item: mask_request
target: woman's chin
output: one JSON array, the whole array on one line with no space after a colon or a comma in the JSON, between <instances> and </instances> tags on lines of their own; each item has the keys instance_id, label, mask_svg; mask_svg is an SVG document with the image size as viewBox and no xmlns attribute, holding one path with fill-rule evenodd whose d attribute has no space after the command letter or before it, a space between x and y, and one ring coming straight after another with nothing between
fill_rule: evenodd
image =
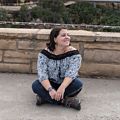
<instances>
[{"instance_id":1,"label":"woman's chin","mask_svg":"<svg viewBox=\"0 0 120 120\"><path fill-rule=\"evenodd\" d=\"M70 46L70 43L66 43L66 44L63 45L67 47Z\"/></svg>"},{"instance_id":2,"label":"woman's chin","mask_svg":"<svg viewBox=\"0 0 120 120\"><path fill-rule=\"evenodd\" d=\"M65 45L63 46L65 47L69 47L69 44Z\"/></svg>"}]
</instances>

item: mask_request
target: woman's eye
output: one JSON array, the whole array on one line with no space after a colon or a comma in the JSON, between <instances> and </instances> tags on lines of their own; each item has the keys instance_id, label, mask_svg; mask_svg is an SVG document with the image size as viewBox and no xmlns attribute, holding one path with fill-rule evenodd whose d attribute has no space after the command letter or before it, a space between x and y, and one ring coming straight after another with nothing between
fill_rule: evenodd
<instances>
[{"instance_id":1,"label":"woman's eye","mask_svg":"<svg viewBox=\"0 0 120 120\"><path fill-rule=\"evenodd\" d=\"M62 37L69 36L69 34L61 34Z\"/></svg>"},{"instance_id":2,"label":"woman's eye","mask_svg":"<svg viewBox=\"0 0 120 120\"><path fill-rule=\"evenodd\" d=\"M61 36L63 37L67 35L63 34Z\"/></svg>"}]
</instances>

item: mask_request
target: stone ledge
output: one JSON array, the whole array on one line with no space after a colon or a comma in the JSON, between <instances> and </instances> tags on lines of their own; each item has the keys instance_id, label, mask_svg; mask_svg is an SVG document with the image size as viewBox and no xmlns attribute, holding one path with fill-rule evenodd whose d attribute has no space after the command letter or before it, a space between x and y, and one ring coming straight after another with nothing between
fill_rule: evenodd
<instances>
[{"instance_id":1,"label":"stone ledge","mask_svg":"<svg viewBox=\"0 0 120 120\"><path fill-rule=\"evenodd\" d=\"M106 33L104 32L105 33L101 32L94 32L82 30L69 30L70 35L72 36L73 40L78 41L90 41L95 42L93 41L98 41L109 42L107 41L114 42L120 42L120 33L115 33L109 32L111 33L107 32ZM51 29L25 29L9 28L0 28L0 36L11 38L12 36L12 38L16 38L17 35L17 38L22 38L37 39L47 40L48 38L49 32L50 34Z\"/></svg>"}]
</instances>

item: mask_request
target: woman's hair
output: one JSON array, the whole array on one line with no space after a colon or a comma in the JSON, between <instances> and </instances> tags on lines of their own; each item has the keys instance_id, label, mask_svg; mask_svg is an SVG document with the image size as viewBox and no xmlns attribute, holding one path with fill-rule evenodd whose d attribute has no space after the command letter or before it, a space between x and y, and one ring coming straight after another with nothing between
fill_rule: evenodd
<instances>
[{"instance_id":1,"label":"woman's hair","mask_svg":"<svg viewBox=\"0 0 120 120\"><path fill-rule=\"evenodd\" d=\"M46 44L48 48L50 51L54 51L55 47L55 43L56 44L54 40L54 38L56 38L59 34L59 32L63 29L67 29L65 28L61 27L63 28L53 28L50 33L49 38L49 43Z\"/></svg>"}]
</instances>

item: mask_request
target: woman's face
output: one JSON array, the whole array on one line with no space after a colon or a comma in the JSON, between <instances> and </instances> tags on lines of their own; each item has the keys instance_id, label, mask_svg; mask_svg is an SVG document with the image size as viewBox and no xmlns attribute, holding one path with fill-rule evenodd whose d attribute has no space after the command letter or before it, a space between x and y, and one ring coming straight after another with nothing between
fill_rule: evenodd
<instances>
[{"instance_id":1,"label":"woman's face","mask_svg":"<svg viewBox=\"0 0 120 120\"><path fill-rule=\"evenodd\" d=\"M61 29L61 31L60 31L58 36L55 38L55 42L57 45L62 47L66 47L70 45L70 37L68 33L67 29Z\"/></svg>"}]
</instances>

